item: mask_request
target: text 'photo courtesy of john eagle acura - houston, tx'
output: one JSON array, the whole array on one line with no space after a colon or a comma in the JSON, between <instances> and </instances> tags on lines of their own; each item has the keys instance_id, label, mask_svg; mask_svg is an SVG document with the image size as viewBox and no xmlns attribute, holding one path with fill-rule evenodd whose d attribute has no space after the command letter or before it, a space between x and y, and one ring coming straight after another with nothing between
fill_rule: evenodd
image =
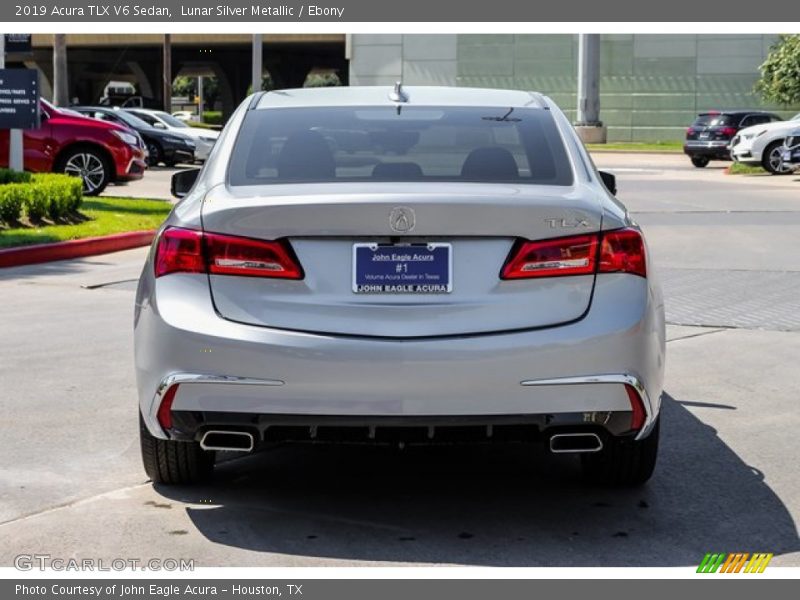
<instances>
[{"instance_id":1,"label":"text 'photo courtesy of john eagle acura - houston, tx'","mask_svg":"<svg viewBox=\"0 0 800 600\"><path fill-rule=\"evenodd\" d=\"M533 442L554 453L578 453L587 481L625 485L641 484L650 478L656 462L665 353L664 304L641 231L615 196L614 176L597 171L566 116L548 97L524 91L398 86L282 90L252 94L235 110L202 170L181 171L172 178L173 193L182 198L156 236L140 279L135 301L135 357L141 425L141 448L146 472L157 483L188 483L209 477L219 451L252 452L276 442L431 444L454 442Z\"/></svg>"}]
</instances>

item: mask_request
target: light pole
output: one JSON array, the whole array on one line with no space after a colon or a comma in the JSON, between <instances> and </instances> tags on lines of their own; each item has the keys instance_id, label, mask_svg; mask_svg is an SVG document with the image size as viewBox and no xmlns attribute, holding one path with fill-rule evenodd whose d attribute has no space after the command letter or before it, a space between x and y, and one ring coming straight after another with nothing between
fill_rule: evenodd
<instances>
[{"instance_id":1,"label":"light pole","mask_svg":"<svg viewBox=\"0 0 800 600\"><path fill-rule=\"evenodd\" d=\"M579 34L578 57L577 106L576 130L583 141L587 143L606 143L607 130L600 120L600 92L599 88L600 72L600 34Z\"/></svg>"},{"instance_id":2,"label":"light pole","mask_svg":"<svg viewBox=\"0 0 800 600\"><path fill-rule=\"evenodd\" d=\"M172 113L172 78L171 55L171 34L164 34L163 43L162 62L162 96L165 112Z\"/></svg>"},{"instance_id":3,"label":"light pole","mask_svg":"<svg viewBox=\"0 0 800 600\"><path fill-rule=\"evenodd\" d=\"M251 85L252 93L262 90L263 56L262 58L263 38L263 34L253 34L252 39L252 62Z\"/></svg>"},{"instance_id":4,"label":"light pole","mask_svg":"<svg viewBox=\"0 0 800 600\"><path fill-rule=\"evenodd\" d=\"M65 107L69 105L68 68L67 61L67 55L66 34L54 34L53 53L53 101L55 105Z\"/></svg>"}]
</instances>

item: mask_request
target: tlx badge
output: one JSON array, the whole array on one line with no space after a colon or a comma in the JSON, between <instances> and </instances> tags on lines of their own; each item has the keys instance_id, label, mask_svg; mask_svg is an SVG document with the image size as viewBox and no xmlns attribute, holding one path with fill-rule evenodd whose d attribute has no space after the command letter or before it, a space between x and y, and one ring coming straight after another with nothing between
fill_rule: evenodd
<instances>
[{"instance_id":1,"label":"tlx badge","mask_svg":"<svg viewBox=\"0 0 800 600\"><path fill-rule=\"evenodd\" d=\"M571 219L573 220L562 218L547 218L543 220L552 228L569 228L590 227L589 222L585 219Z\"/></svg>"}]
</instances>

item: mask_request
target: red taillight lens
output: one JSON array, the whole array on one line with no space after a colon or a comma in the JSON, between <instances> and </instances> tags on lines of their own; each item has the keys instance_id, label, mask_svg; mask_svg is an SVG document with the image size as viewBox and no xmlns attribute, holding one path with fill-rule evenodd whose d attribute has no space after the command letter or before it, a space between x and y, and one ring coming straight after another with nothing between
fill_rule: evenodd
<instances>
[{"instance_id":1,"label":"red taillight lens","mask_svg":"<svg viewBox=\"0 0 800 600\"><path fill-rule=\"evenodd\" d=\"M207 233L205 236L208 259L209 272L214 274L267 277L291 279L301 279L303 275L301 268L292 255L288 246L280 242L258 240L224 235Z\"/></svg>"},{"instance_id":2,"label":"red taillight lens","mask_svg":"<svg viewBox=\"0 0 800 600\"><path fill-rule=\"evenodd\" d=\"M737 133L737 129L734 127L722 127L721 132L724 136L728 136L731 137Z\"/></svg>"},{"instance_id":3,"label":"red taillight lens","mask_svg":"<svg viewBox=\"0 0 800 600\"><path fill-rule=\"evenodd\" d=\"M527 241L518 244L501 272L501 279L513 279L592 274L595 268L598 239L596 235L583 235L565 238L560 238L538 241Z\"/></svg>"},{"instance_id":4,"label":"red taillight lens","mask_svg":"<svg viewBox=\"0 0 800 600\"><path fill-rule=\"evenodd\" d=\"M604 233L601 242L598 271L603 273L614 272L632 273L646 278L646 260L644 242L640 233L633 229L622 229Z\"/></svg>"},{"instance_id":5,"label":"red taillight lens","mask_svg":"<svg viewBox=\"0 0 800 600\"><path fill-rule=\"evenodd\" d=\"M567 276L593 274L596 269L600 272L620 272L631 273L646 277L646 262L644 244L641 234L635 229L621 229L600 234L584 235L538 241L524 241L517 244L512 251L501 273L501 279L523 279L541 277Z\"/></svg>"},{"instance_id":6,"label":"red taillight lens","mask_svg":"<svg viewBox=\"0 0 800 600\"><path fill-rule=\"evenodd\" d=\"M158 242L155 263L155 276L159 277L174 272L188 272L201 273L206 271L203 255L203 232L178 228L169 228L163 232Z\"/></svg>"},{"instance_id":7,"label":"red taillight lens","mask_svg":"<svg viewBox=\"0 0 800 600\"><path fill-rule=\"evenodd\" d=\"M178 228L168 228L162 234L157 247L155 263L155 277L177 272L202 273L294 279L302 279L303 273L289 246L283 242L259 240Z\"/></svg>"},{"instance_id":8,"label":"red taillight lens","mask_svg":"<svg viewBox=\"0 0 800 600\"><path fill-rule=\"evenodd\" d=\"M691 135L695 133L695 129L692 127L688 127L686 131L687 136L688 135Z\"/></svg>"},{"instance_id":9,"label":"red taillight lens","mask_svg":"<svg viewBox=\"0 0 800 600\"><path fill-rule=\"evenodd\" d=\"M625 387L631 406L632 415L631 418L631 429L638 431L645 425L646 414L642 399L638 392L633 386L626 384Z\"/></svg>"},{"instance_id":10,"label":"red taillight lens","mask_svg":"<svg viewBox=\"0 0 800 600\"><path fill-rule=\"evenodd\" d=\"M178 388L178 384L175 384L167 389L163 396L157 412L157 419L162 428L166 430L172 428L172 414L171 416L172 405Z\"/></svg>"}]
</instances>

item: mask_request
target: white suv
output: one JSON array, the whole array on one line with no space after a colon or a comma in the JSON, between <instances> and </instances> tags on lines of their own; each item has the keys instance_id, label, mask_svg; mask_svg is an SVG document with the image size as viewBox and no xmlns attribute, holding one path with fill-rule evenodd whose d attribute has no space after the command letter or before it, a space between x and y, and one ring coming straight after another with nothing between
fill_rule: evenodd
<instances>
[{"instance_id":1,"label":"white suv","mask_svg":"<svg viewBox=\"0 0 800 600\"><path fill-rule=\"evenodd\" d=\"M781 156L784 140L800 123L800 112L790 120L761 124L741 129L733 139L731 143L731 154L734 160L741 163L761 166L771 173L776 174L788 173L792 170L784 165Z\"/></svg>"}]
</instances>

